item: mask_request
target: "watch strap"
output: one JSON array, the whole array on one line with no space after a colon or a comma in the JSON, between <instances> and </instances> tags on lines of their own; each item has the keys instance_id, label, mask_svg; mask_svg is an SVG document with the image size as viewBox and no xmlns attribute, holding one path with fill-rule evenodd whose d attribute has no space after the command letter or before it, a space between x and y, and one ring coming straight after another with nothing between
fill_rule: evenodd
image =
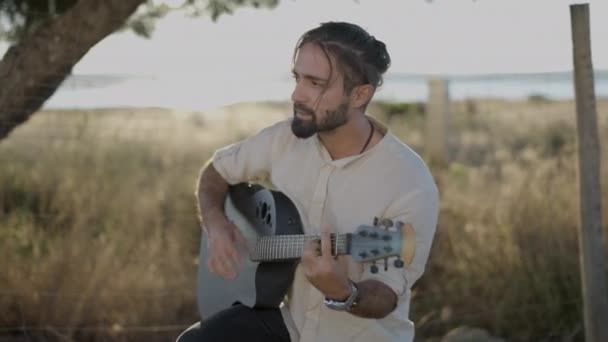
<instances>
[{"instance_id":1,"label":"watch strap","mask_svg":"<svg viewBox=\"0 0 608 342\"><path fill-rule=\"evenodd\" d=\"M347 299L343 301L333 300L326 297L325 296L324 303L328 308L338 311L350 311L357 303L359 295L359 291L356 285L353 281L349 280L349 284L351 288L351 293Z\"/></svg>"}]
</instances>

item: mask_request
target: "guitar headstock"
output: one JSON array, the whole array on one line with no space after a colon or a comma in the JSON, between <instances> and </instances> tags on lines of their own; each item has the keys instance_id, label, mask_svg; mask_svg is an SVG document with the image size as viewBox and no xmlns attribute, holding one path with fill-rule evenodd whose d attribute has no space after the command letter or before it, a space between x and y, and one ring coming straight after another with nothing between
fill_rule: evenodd
<instances>
[{"instance_id":1,"label":"guitar headstock","mask_svg":"<svg viewBox=\"0 0 608 342\"><path fill-rule=\"evenodd\" d=\"M374 262L371 268L372 273L376 273L378 269L375 262L379 260L384 259L384 265L385 271L388 267L388 258L393 257L397 257L392 261L395 267L400 268L411 264L415 251L415 233L411 225L400 222L393 223L391 220L374 221L374 226L366 225L359 226L352 235L350 245L350 253L353 260L360 263L369 262Z\"/></svg>"}]
</instances>

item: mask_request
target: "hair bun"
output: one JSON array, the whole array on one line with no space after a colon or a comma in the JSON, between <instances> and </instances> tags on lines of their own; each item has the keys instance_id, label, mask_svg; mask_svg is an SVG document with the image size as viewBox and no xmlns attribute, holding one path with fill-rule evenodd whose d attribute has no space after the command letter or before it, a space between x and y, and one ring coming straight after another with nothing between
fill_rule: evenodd
<instances>
[{"instance_id":1,"label":"hair bun","mask_svg":"<svg viewBox=\"0 0 608 342\"><path fill-rule=\"evenodd\" d=\"M371 37L373 41L376 52L376 57L374 60L374 64L378 69L381 73L385 73L388 69L390 67L391 61L390 57L386 48L385 43L376 39L373 35Z\"/></svg>"}]
</instances>

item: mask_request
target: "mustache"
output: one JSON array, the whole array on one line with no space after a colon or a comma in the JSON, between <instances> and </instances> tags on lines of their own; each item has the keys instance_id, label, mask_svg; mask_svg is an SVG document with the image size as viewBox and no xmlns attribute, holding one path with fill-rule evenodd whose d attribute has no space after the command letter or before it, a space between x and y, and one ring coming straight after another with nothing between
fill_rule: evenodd
<instances>
[{"instance_id":1,"label":"mustache","mask_svg":"<svg viewBox=\"0 0 608 342\"><path fill-rule=\"evenodd\" d=\"M303 112L309 114L309 115L313 115L315 114L314 110L307 107L303 105L298 103L294 103L293 106L294 112L297 111Z\"/></svg>"}]
</instances>

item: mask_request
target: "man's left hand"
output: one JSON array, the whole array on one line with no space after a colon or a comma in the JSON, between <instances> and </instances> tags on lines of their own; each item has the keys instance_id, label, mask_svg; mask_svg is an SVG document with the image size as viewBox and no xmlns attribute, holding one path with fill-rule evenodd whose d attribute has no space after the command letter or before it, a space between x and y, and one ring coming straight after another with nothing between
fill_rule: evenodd
<instances>
[{"instance_id":1,"label":"man's left hand","mask_svg":"<svg viewBox=\"0 0 608 342\"><path fill-rule=\"evenodd\" d=\"M349 282L346 260L342 257L335 258L332 254L332 248L330 230L326 228L321 231L321 240L314 240L308 241L305 247L302 258L302 264L306 276L313 286L314 286L328 298L336 300L346 300L350 294L351 290Z\"/></svg>"}]
</instances>

